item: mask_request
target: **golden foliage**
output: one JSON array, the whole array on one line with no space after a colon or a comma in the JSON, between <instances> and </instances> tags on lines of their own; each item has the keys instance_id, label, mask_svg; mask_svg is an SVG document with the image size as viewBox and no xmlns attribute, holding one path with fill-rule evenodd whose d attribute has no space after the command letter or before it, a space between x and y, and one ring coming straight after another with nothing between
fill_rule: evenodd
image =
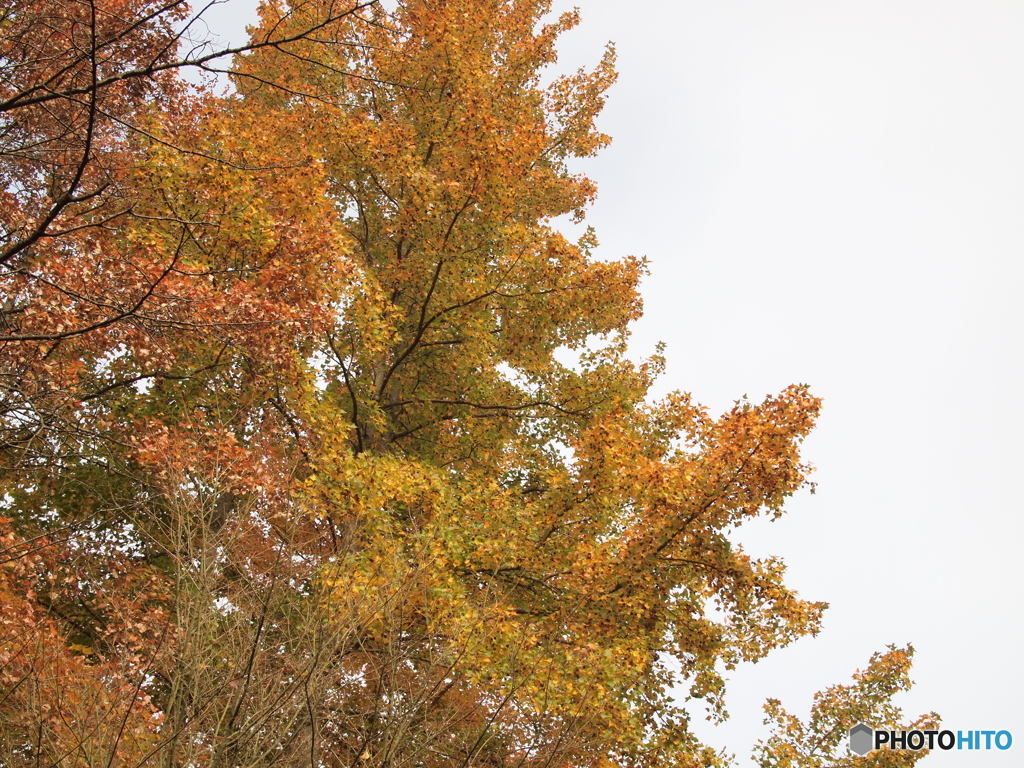
<instances>
[{"instance_id":1,"label":"golden foliage","mask_svg":"<svg viewBox=\"0 0 1024 768\"><path fill-rule=\"evenodd\" d=\"M572 243L555 226L561 215L582 219L596 185L567 166L608 143L594 124L615 75L611 49L594 68L544 82L558 36L579 21L573 12L548 23L543 0L408 0L389 13L378 5L264 4L251 47L233 62L236 95L218 97L164 75L160 98L122 104L133 131L111 138L102 157L118 157L115 215L75 208L84 226L20 250L0 279L15 301L5 310L3 435L9 562L2 574L4 640L13 648L0 679L0 733L9 764L143 765L504 766L714 766L726 761L692 736L680 698L704 698L715 716L724 717L725 671L819 629L824 604L803 600L785 585L780 561L752 559L729 539L736 527L758 515L780 516L786 499L809 483L798 451L821 406L803 385L712 417L685 394L648 398L662 358L635 364L626 355L629 323L640 317L644 260L597 261L593 232ZM799 748L781 737L763 749L765 766ZM899 665L878 673L887 681L903 674Z\"/></svg>"}]
</instances>

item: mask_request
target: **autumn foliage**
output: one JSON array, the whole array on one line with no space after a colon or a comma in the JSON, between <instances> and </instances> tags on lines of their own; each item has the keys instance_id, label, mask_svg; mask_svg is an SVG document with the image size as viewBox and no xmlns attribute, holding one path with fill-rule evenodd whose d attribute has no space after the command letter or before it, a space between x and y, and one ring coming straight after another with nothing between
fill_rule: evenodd
<instances>
[{"instance_id":1,"label":"autumn foliage","mask_svg":"<svg viewBox=\"0 0 1024 768\"><path fill-rule=\"evenodd\" d=\"M573 243L554 224L560 216L581 220L597 188L567 165L608 143L594 124L615 74L610 49L594 68L549 79L558 36L578 22L575 12L552 19L543 0L408 0L389 12L378 3L265 3L249 44L230 58L188 42L188 8L139 0L28 0L7 5L0 17L0 477L0 763L13 766L344 766L430 768L724 765L726 759L694 738L683 703L696 697L723 716L726 671L819 630L824 604L805 601L785 585L780 561L748 557L729 535L757 515L780 516L786 499L809 483L798 451L821 405L803 385L713 417L686 394L648 398L662 358L633 363L626 354L629 323L639 317L644 260L598 261L592 232ZM813 765L817 723L844 723L863 709L895 723L889 697L904 683L907 655L873 661L874 688L829 689L806 728L771 703L778 731L758 752L762 766ZM232 77L231 95L185 83L181 70L216 66ZM892 753L885 765L910 765L921 755Z\"/></svg>"}]
</instances>

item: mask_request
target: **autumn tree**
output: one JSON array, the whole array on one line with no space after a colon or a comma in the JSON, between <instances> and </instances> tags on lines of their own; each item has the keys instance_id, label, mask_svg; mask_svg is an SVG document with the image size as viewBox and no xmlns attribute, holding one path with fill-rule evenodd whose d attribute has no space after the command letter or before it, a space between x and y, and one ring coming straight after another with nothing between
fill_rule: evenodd
<instances>
[{"instance_id":1,"label":"autumn tree","mask_svg":"<svg viewBox=\"0 0 1024 768\"><path fill-rule=\"evenodd\" d=\"M551 20L544 0L410 0L397 6L269 3L230 66L233 95L187 86L176 73L186 65L210 66L214 52L181 50L182 5L106 6L96 1L67 15L66 41L47 33L48 3L19 5L3 22L4 45L48 52L24 72L4 53L9 111L7 169L4 371L5 561L0 570L4 656L0 670L0 745L9 764L424 766L714 766L726 761L693 737L681 699L700 698L722 718L726 671L819 629L824 604L804 601L785 585L779 560L751 558L729 539L734 528L757 515L780 516L786 499L809 482L798 450L821 404L803 385L713 418L685 394L648 398L662 358L635 364L626 356L629 323L639 317L644 260L598 261L593 233L571 242L554 225L561 215L581 220L597 188L568 165L608 143L594 123L615 73L610 49L594 69L543 81L559 36L579 21L573 12ZM784 752L773 740L764 753L768 765Z\"/></svg>"},{"instance_id":2,"label":"autumn tree","mask_svg":"<svg viewBox=\"0 0 1024 768\"><path fill-rule=\"evenodd\" d=\"M179 48L187 22L184 4L29 2L7 8L2 23L3 124L0 171L3 176L3 329L0 341L0 465L6 494L0 589L4 596L2 686L3 762L10 764L132 763L166 749L167 692L185 683L175 666L198 614L207 618L205 629L242 642L199 610L201 585L211 600L225 598L224 579L212 586L194 566L197 545L204 553L264 545L204 516L211 509L223 517L247 509L247 500L232 501L238 480L225 481L207 505L235 432L246 432L250 461L272 476L274 450L263 450L284 419L264 418L265 430L251 423L260 408L278 402L263 373L296 360L300 339L324 328L347 268L318 172L297 160L278 135L272 140L204 89L190 89L175 73L186 65L213 67L221 51ZM139 445L140 430L157 443L162 433L154 415L188 433L159 457ZM321 6L317 22L290 35L300 39L359 8ZM165 462L201 443L177 468L174 482L164 481ZM268 34L246 47L289 44ZM189 486L190 515L182 513L182 486ZM280 489L265 481L267 503ZM148 473L151 454L161 470Z\"/></svg>"},{"instance_id":3,"label":"autumn tree","mask_svg":"<svg viewBox=\"0 0 1024 768\"><path fill-rule=\"evenodd\" d=\"M855 673L852 685L834 685L815 695L810 717L805 723L787 712L778 700L770 700L765 704L766 724L772 725L772 735L755 748L754 756L760 768L852 768L857 765L878 768L912 765L927 752L910 753L885 749L877 750L864 757L858 757L845 750L848 731L859 723L869 724L878 729L905 731L935 729L938 725L938 717L933 713L921 716L911 723L901 723L902 711L891 702L894 695L911 687L910 671L913 648L890 646L886 652L874 654L866 668Z\"/></svg>"},{"instance_id":4,"label":"autumn tree","mask_svg":"<svg viewBox=\"0 0 1024 768\"><path fill-rule=\"evenodd\" d=\"M181 200L160 200L162 180L149 177L163 163L159 154L196 159L193 183L204 184L203 173L227 173L230 169L279 174L287 168L300 184L308 171L281 147L262 158L256 150L241 158L238 147L223 146L212 134L197 138L189 128L214 103L189 90L180 72L228 73L233 53L267 47L282 52L364 8L359 2L321 3L304 11L305 25L292 25L286 35L269 28L239 48L220 49L198 37L203 10L191 15L183 0L19 0L6 4L0 17L0 410L0 449L9 463L52 461L76 428L70 416L74 401L102 396L113 382L82 381L83 366L119 349L133 347L169 329L229 327L240 319L215 310L202 294L218 279L215 290L223 294L225 272L217 266L189 261L188 249L201 249L195 231L224 224L223 208L178 210ZM137 233L154 231L178 244L157 248ZM162 168L165 183L175 171ZM175 122L173 132L159 129Z\"/></svg>"}]
</instances>

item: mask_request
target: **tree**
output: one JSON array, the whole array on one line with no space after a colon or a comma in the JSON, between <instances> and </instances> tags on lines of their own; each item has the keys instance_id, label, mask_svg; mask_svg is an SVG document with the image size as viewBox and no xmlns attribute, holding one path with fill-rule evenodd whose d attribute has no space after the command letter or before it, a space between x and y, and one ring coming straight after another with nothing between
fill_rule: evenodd
<instances>
[{"instance_id":1,"label":"tree","mask_svg":"<svg viewBox=\"0 0 1024 768\"><path fill-rule=\"evenodd\" d=\"M913 648L890 646L887 652L873 654L867 668L854 674L854 683L848 686L836 685L816 694L809 720L805 724L788 713L777 700L770 700L765 704L766 724L773 724L773 733L767 742L759 742L754 752L758 764L764 768L807 768L861 766L906 766L915 764L927 751L911 752L886 749L874 751L861 759L845 752L842 748L850 729L860 723L871 723L874 728L905 731L937 729L938 717L933 713L919 717L911 724L900 724L901 711L890 702L894 694L911 688L909 676Z\"/></svg>"},{"instance_id":2,"label":"tree","mask_svg":"<svg viewBox=\"0 0 1024 768\"><path fill-rule=\"evenodd\" d=\"M593 124L615 72L610 49L597 67L541 84L559 35L579 21L574 13L545 24L543 0L408 0L391 13L379 5L269 4L231 66L235 95L188 88L174 73L208 54L178 52L174 5L121 10L112 45L99 42L98 6L85 6L87 36L64 69L87 74L21 87L16 116L61 103L76 116L44 131L47 142L71 142L53 194L8 183L5 191L35 224L7 226L9 243L23 242L6 274L14 300L5 316L6 545L4 646L12 648L0 679L0 729L7 763L16 764L446 766L721 765L724 759L695 740L675 696L703 698L724 717L724 671L819 629L823 604L804 601L784 585L781 562L751 558L729 540L731 530L754 515L780 515L786 498L809 483L798 450L821 406L803 385L712 418L686 395L647 399L662 359L635 364L625 356L629 323L639 316L643 260L596 261L592 232L571 243L551 223L561 215L582 218L596 187L566 165L608 143ZM42 5L27 5L5 21L12 40L28 39L46 24ZM112 74L96 73L101 51Z\"/></svg>"},{"instance_id":3,"label":"tree","mask_svg":"<svg viewBox=\"0 0 1024 768\"><path fill-rule=\"evenodd\" d=\"M75 401L103 396L106 386L81 375L90 362L145 343L169 329L235 327L240 319L216 307L202 292L223 294L228 278L221 265L199 263L187 253L203 247L195 232L225 223L226 209L212 206L177 209L185 200L161 201L161 182L174 176L161 168L162 179L151 179L154 166L173 156L172 168L191 158L192 182L224 182L232 170L270 178L288 168L299 184L309 171L280 147L265 157L217 142L212 135L197 138L187 125L213 106L208 91L193 94L177 74L186 68L217 74L234 53L267 47L283 52L360 11L361 3L319 3L309 12L298 2L293 12L304 12L309 22L282 35L271 28L238 49L218 49L193 37L203 12L191 15L183 0L23 0L6 5L0 20L0 382L0 413L5 415L0 444L15 462L49 461L62 450L55 442L76 429L67 419ZM226 129L208 121L207 132Z\"/></svg>"}]
</instances>

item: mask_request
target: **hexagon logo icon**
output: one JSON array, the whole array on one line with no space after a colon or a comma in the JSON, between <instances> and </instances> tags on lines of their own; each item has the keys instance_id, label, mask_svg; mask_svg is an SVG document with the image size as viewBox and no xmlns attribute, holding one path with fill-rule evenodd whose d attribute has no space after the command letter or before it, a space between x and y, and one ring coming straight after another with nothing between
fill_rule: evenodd
<instances>
[{"instance_id":1,"label":"hexagon logo icon","mask_svg":"<svg viewBox=\"0 0 1024 768\"><path fill-rule=\"evenodd\" d=\"M863 723L859 723L849 730L849 747L851 751L861 756L867 755L873 749L874 733L873 729Z\"/></svg>"}]
</instances>

